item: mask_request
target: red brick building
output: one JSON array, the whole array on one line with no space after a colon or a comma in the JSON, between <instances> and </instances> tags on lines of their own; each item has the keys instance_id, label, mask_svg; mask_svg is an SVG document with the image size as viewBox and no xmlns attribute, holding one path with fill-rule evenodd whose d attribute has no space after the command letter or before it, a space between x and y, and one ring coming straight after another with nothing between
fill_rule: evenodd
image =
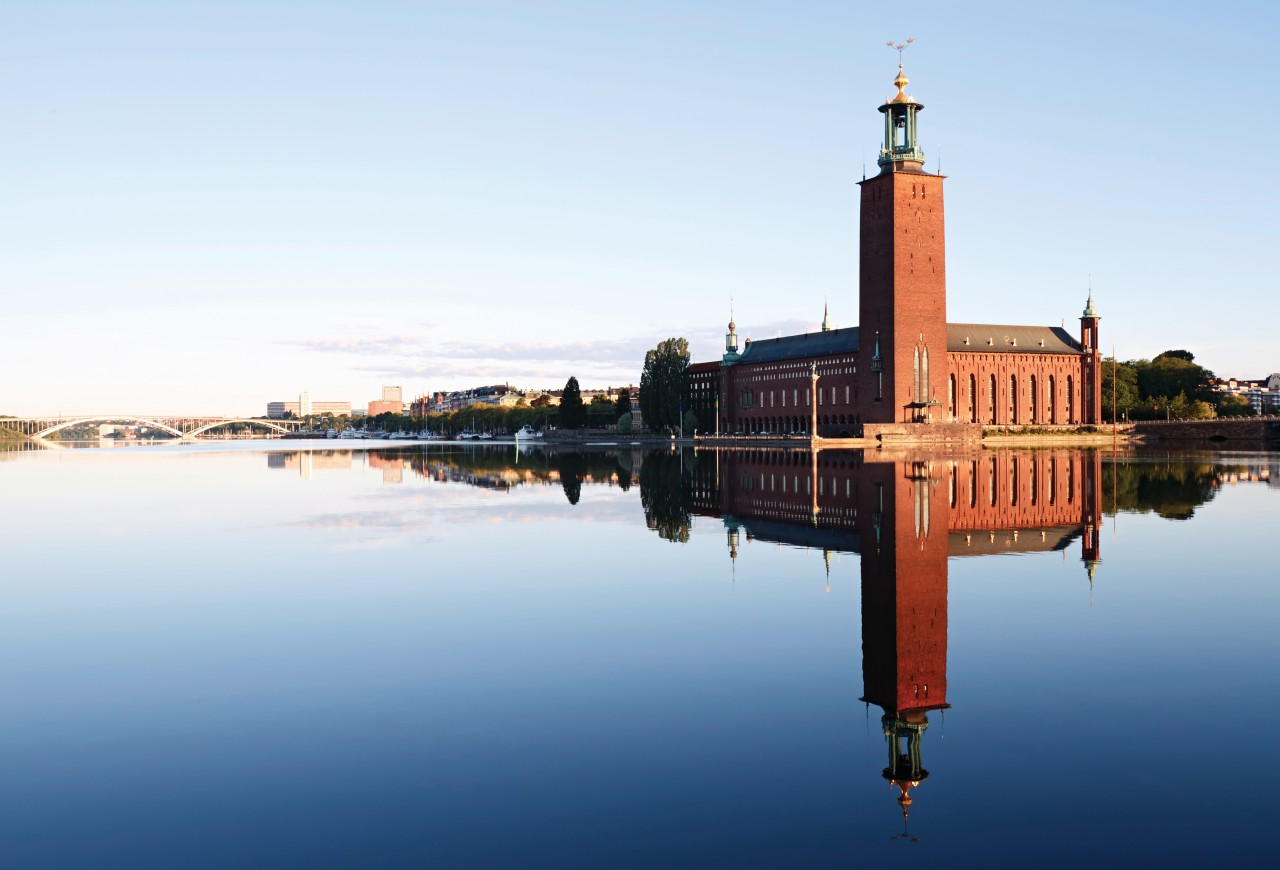
<instances>
[{"instance_id":1,"label":"red brick building","mask_svg":"<svg viewBox=\"0 0 1280 870\"><path fill-rule=\"evenodd\" d=\"M899 67L896 95L878 109L884 116L884 141L878 162L880 174L860 182L860 326L833 330L825 316L821 332L739 343L735 322L730 321L723 358L691 366L692 400L705 428L720 433L815 433L821 437L847 437L903 430L903 424L1072 425L1100 423L1101 388L1097 314L1090 295L1077 338L1060 327L947 323L946 306L943 176L924 172L924 155L919 145L917 117L923 106L906 93L907 78Z\"/></svg>"}]
</instances>

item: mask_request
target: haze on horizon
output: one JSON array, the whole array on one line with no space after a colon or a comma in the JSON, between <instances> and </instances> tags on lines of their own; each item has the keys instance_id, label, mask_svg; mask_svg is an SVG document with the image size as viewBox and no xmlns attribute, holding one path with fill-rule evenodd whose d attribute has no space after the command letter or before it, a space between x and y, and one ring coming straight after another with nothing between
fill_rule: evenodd
<instances>
[{"instance_id":1,"label":"haze on horizon","mask_svg":"<svg viewBox=\"0 0 1280 870\"><path fill-rule=\"evenodd\" d=\"M1185 347L1217 375L1258 377L1280 368L1268 307L1275 294L1276 179L1264 169L1280 130L1276 62L1268 38L1280 14L1269 5L1233 1L1189 9L1148 2L1044 8L1008 3L882 5L652 2L636 8L576 2L386 4L75 2L6 9L0 105L10 125L2 160L6 369L0 414L114 411L262 414L268 400L310 397L364 404L387 382L410 394L499 382L558 389L573 374L587 387L637 383L645 349L673 334L689 337L696 360L719 355L731 297L740 333L757 338L819 327L825 291L838 326L857 323L857 180L874 170L881 115L898 59L885 40L916 37L904 60L921 113L926 169L947 174L948 319L1076 325L1091 276L1105 350L1127 360Z\"/></svg>"}]
</instances>

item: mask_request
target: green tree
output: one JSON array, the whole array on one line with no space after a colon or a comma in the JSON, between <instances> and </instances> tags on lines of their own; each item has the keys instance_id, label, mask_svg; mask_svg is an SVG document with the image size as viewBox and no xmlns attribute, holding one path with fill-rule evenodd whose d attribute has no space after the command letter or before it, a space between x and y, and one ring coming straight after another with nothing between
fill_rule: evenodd
<instances>
[{"instance_id":1,"label":"green tree","mask_svg":"<svg viewBox=\"0 0 1280 870\"><path fill-rule=\"evenodd\" d=\"M617 431L621 434L627 434L631 432L632 428L632 413L629 411L618 416L617 425Z\"/></svg>"},{"instance_id":2,"label":"green tree","mask_svg":"<svg viewBox=\"0 0 1280 870\"><path fill-rule=\"evenodd\" d=\"M683 409L688 404L690 355L687 340L683 338L668 338L646 353L639 392L640 409L647 425L654 429L672 429L679 425Z\"/></svg>"},{"instance_id":3,"label":"green tree","mask_svg":"<svg viewBox=\"0 0 1280 870\"><path fill-rule=\"evenodd\" d=\"M576 377L571 376L566 383L562 396L559 408L560 412L560 423L563 428L575 430L580 429L585 421L586 414L584 405L582 401L580 388Z\"/></svg>"},{"instance_id":4,"label":"green tree","mask_svg":"<svg viewBox=\"0 0 1280 870\"><path fill-rule=\"evenodd\" d=\"M1244 395L1230 393L1220 395L1217 406L1217 415L1221 417L1229 417L1252 416L1254 412L1249 400Z\"/></svg>"},{"instance_id":5,"label":"green tree","mask_svg":"<svg viewBox=\"0 0 1280 870\"><path fill-rule=\"evenodd\" d=\"M629 388L624 387L618 393L615 403L615 414L619 416L625 414L630 415L632 410L632 398Z\"/></svg>"},{"instance_id":6,"label":"green tree","mask_svg":"<svg viewBox=\"0 0 1280 870\"><path fill-rule=\"evenodd\" d=\"M1185 351L1171 351L1160 354L1149 363L1138 365L1138 384L1140 396L1145 399L1160 396L1176 396L1180 393L1190 398L1209 399L1208 385L1213 376L1212 372L1186 359L1182 354L1191 355Z\"/></svg>"},{"instance_id":7,"label":"green tree","mask_svg":"<svg viewBox=\"0 0 1280 870\"><path fill-rule=\"evenodd\" d=\"M691 409L686 411L682 420L682 434L685 436L691 436L697 430L699 423L697 414Z\"/></svg>"},{"instance_id":8,"label":"green tree","mask_svg":"<svg viewBox=\"0 0 1280 870\"><path fill-rule=\"evenodd\" d=\"M1114 367L1114 385L1113 381L1113 361L1107 357L1102 364L1102 408L1104 417L1109 420L1112 408L1112 390L1115 389L1115 407L1119 415L1124 418L1125 412L1139 405L1140 399L1138 388L1138 369L1129 362L1116 363Z\"/></svg>"}]
</instances>

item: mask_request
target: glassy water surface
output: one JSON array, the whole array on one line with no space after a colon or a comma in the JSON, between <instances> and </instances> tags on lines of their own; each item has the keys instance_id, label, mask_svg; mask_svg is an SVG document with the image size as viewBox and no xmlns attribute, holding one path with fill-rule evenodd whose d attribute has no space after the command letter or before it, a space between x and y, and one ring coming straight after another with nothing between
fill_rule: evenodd
<instances>
[{"instance_id":1,"label":"glassy water surface","mask_svg":"<svg viewBox=\"0 0 1280 870\"><path fill-rule=\"evenodd\" d=\"M652 453L610 446L579 453L487 447L293 448L270 444L0 453L0 524L4 538L0 632L4 701L0 734L0 865L16 867L135 866L858 866L903 856L939 859L1010 858L1057 866L1154 860L1181 866L1269 854L1274 837L1280 598L1273 539L1280 498L1277 454L1136 454L1049 450L937 454L737 450Z\"/></svg>"}]
</instances>

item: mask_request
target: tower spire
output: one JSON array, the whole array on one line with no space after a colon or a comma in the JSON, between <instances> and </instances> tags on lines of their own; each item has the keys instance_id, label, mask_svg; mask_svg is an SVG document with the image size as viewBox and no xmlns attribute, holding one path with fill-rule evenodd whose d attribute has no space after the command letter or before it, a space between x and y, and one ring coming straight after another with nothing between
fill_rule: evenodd
<instances>
[{"instance_id":1,"label":"tower spire","mask_svg":"<svg viewBox=\"0 0 1280 870\"><path fill-rule=\"evenodd\" d=\"M738 361L739 353L739 344L733 312L733 298L731 295L731 314L725 341L725 353L723 357L723 362L727 364Z\"/></svg>"},{"instance_id":2,"label":"tower spire","mask_svg":"<svg viewBox=\"0 0 1280 870\"><path fill-rule=\"evenodd\" d=\"M829 317L828 306L827 291L824 291L824 315L822 323L822 331L825 332L831 329Z\"/></svg>"}]
</instances>

